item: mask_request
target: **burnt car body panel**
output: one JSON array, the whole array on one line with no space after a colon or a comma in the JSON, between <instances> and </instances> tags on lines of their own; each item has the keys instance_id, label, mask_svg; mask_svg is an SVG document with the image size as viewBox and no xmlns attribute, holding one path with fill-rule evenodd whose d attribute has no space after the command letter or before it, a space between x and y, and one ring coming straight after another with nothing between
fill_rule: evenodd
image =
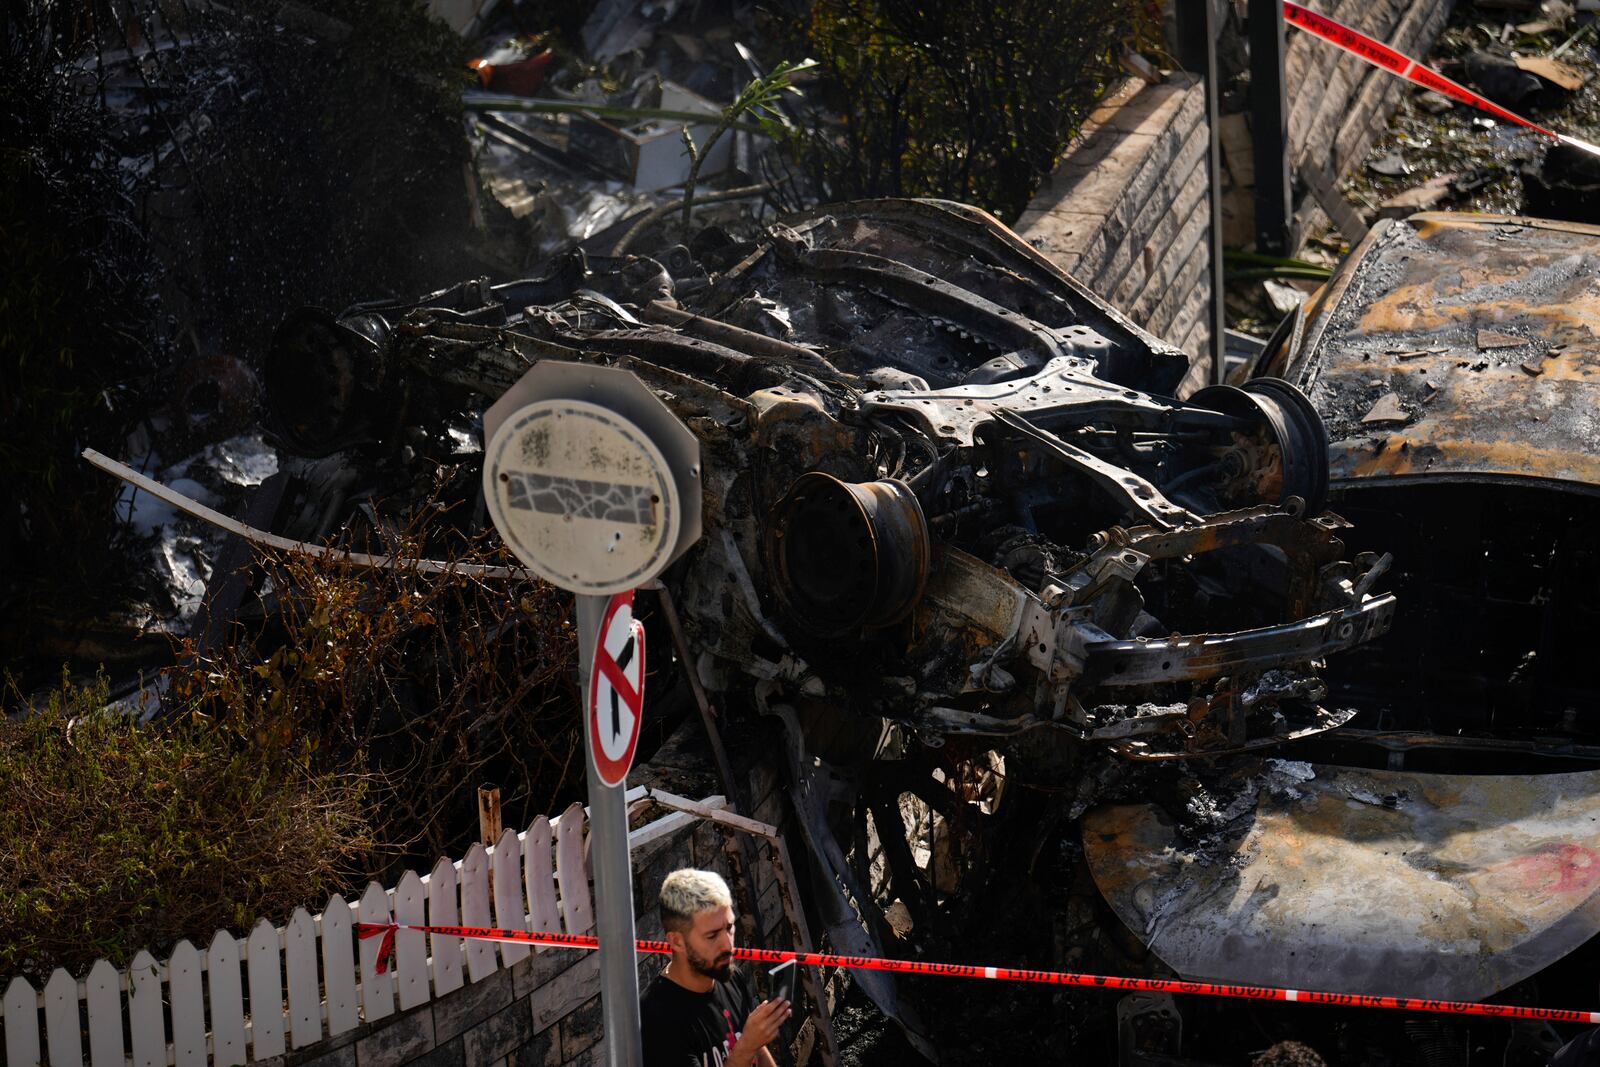
<instances>
[{"instance_id":1,"label":"burnt car body panel","mask_svg":"<svg viewBox=\"0 0 1600 1067\"><path fill-rule=\"evenodd\" d=\"M1600 695L1588 650L1600 600L1600 554L1593 535L1600 513L1600 228L1538 219L1437 213L1378 224L1299 314L1289 343L1253 369L1300 385L1328 428L1332 504L1353 522L1349 548L1393 555L1384 582L1398 595L1395 623L1387 633L1328 661L1329 706L1350 710L1349 727L1281 750L1296 763L1271 762L1233 797L1239 807L1203 840L1152 804L1099 809L1085 819L1084 842L1097 883L1120 917L1168 963L1187 976L1478 1000L1534 975L1590 941L1600 927L1600 846L1593 834L1600 735Z\"/></svg>"},{"instance_id":2,"label":"burnt car body panel","mask_svg":"<svg viewBox=\"0 0 1600 1067\"><path fill-rule=\"evenodd\" d=\"M1209 841L1197 842L1153 804L1098 808L1085 819L1084 840L1093 876L1124 922L1185 977L1380 995L1479 1000L1542 969L1600 932L1600 772L1482 776L1375 771L1270 761L1242 792L1252 812Z\"/></svg>"},{"instance_id":3,"label":"burnt car body panel","mask_svg":"<svg viewBox=\"0 0 1600 1067\"><path fill-rule=\"evenodd\" d=\"M1600 227L1522 217L1429 213L1376 226L1322 293L1308 303L1294 343L1260 371L1287 377L1306 389L1330 429L1330 467L1341 511L1356 520L1356 547L1381 547L1396 557L1390 582L1408 605L1409 623L1334 666L1335 689L1369 711L1367 727L1541 743L1547 749L1600 742L1600 689L1588 664L1587 638L1600 618L1600 559L1592 533L1600 510ZM1389 395L1403 422L1369 418L1372 407Z\"/></svg>"},{"instance_id":4,"label":"burnt car body panel","mask_svg":"<svg viewBox=\"0 0 1600 1067\"><path fill-rule=\"evenodd\" d=\"M1520 217L1427 213L1375 227L1311 306L1300 336L1283 366L1269 371L1303 386L1330 428L1330 474L1335 485L1498 480L1539 483L1569 491L1600 492L1600 247L1600 227Z\"/></svg>"}]
</instances>

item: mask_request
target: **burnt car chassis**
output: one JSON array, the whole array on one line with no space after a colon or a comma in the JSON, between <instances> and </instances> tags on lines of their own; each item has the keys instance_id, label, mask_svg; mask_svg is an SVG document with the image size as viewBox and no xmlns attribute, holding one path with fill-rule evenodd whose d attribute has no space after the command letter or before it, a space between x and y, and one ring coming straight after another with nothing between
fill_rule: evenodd
<instances>
[{"instance_id":1,"label":"burnt car chassis","mask_svg":"<svg viewBox=\"0 0 1600 1067\"><path fill-rule=\"evenodd\" d=\"M1250 749L1339 724L1317 701L1316 661L1383 633L1394 601L1371 590L1385 563L1342 560L1341 519L1322 512L1327 480L1323 425L1299 391L1273 378L1202 390L1183 403L1170 395L1189 366L1183 355L1140 332L985 215L954 205L889 200L828 209L750 242L613 261L572 253L543 278L495 286L470 282L413 304L297 313L280 327L264 372L279 441L300 454L322 454L385 436L501 394L536 360L600 361L630 370L662 396L701 439L707 539L671 576L689 631L724 693L761 681L932 737L1053 731L1072 741L1106 741L1131 758L1153 759Z\"/></svg>"},{"instance_id":2,"label":"burnt car chassis","mask_svg":"<svg viewBox=\"0 0 1600 1067\"><path fill-rule=\"evenodd\" d=\"M416 301L297 312L282 323L263 367L274 436L288 452L376 466L459 459L475 415L540 359L603 363L632 371L688 424L702 445L705 538L662 578L680 609L697 676L721 707L759 711L783 723L792 798L818 874L820 918L840 951L882 954L886 903L896 898L926 920L937 876L906 847L900 796L920 796L953 830L982 833L975 811L938 769L993 750L1005 753L1009 781L1068 793L1074 821L1102 799L1141 800L1151 774L1185 775L1193 764L1259 771L1263 755L1344 725L1357 709L1325 699L1324 659L1373 642L1390 628L1396 600L1376 588L1392 561L1379 547L1346 560L1347 522L1325 508L1330 485L1323 419L1297 388L1272 377L1175 396L1189 366L1183 354L1139 330L984 213L940 201L874 201L819 209L746 241L712 230L685 246L619 259L568 253L540 277L496 286L473 280ZM1172 835L1194 839L1182 812L1099 807L1089 862L1118 916L1181 974L1274 981L1266 956L1297 936L1284 925L1253 933L1255 949L1238 954L1190 930L1178 946L1158 936L1174 909L1151 908L1152 886L1171 903L1215 880L1189 878L1178 887L1147 857L1174 854ZM1434 941L1420 943L1409 965L1342 954L1328 981L1378 981L1370 991L1482 996L1537 968L1533 956L1419 988ZM1314 787L1278 766L1249 780L1263 808L1251 825L1272 826L1271 801L1307 809L1392 786L1325 772ZM867 971L861 986L915 1037L923 1027L885 977ZM1269 867L1282 859L1241 838L1234 853ZM1324 874L1366 856L1322 856ZM1361 843L1374 829L1351 824L1340 830ZM1468 821L1495 797L1461 805Z\"/></svg>"}]
</instances>

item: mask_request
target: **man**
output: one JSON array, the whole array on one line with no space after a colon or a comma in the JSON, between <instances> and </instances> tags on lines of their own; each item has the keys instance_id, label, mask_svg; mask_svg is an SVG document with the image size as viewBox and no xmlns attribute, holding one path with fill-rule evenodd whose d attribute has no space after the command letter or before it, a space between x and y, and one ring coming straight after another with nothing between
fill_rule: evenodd
<instances>
[{"instance_id":1,"label":"man","mask_svg":"<svg viewBox=\"0 0 1600 1067\"><path fill-rule=\"evenodd\" d=\"M641 997L641 1020L644 1067L776 1067L768 1048L791 1013L791 1004L782 998L757 1004L749 978L733 969L734 913L727 884L716 873L682 868L666 877L659 894L660 915L672 950L671 962Z\"/></svg>"}]
</instances>

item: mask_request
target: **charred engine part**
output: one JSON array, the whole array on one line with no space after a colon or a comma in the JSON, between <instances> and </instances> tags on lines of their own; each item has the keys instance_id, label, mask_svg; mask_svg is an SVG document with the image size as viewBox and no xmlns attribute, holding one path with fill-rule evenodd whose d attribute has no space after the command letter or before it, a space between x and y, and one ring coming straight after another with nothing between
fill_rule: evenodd
<instances>
[{"instance_id":1,"label":"charred engine part","mask_svg":"<svg viewBox=\"0 0 1600 1067\"><path fill-rule=\"evenodd\" d=\"M1152 1067L1177 1062L1182 1048L1182 1019L1171 994L1140 991L1123 996L1117 1003L1117 1027L1118 1067Z\"/></svg>"},{"instance_id":2,"label":"charred engine part","mask_svg":"<svg viewBox=\"0 0 1600 1067\"><path fill-rule=\"evenodd\" d=\"M1136 329L985 214L939 202L877 201L820 210L773 228L762 241L713 249L695 271L647 259L562 258L544 277L495 286L470 281L412 304L361 305L338 317L307 311L285 321L266 363L269 403L282 443L304 452L389 445L471 394L492 400L537 359L607 362L631 370L670 404L703 441L708 536L675 571L687 623L720 685L736 689L774 678L862 715L896 720L926 738L1056 731L1066 743L1109 743L1131 758L1160 758L1273 745L1338 725L1313 683L1323 657L1366 642L1388 627L1393 598L1372 592L1363 566L1342 559L1341 519L1321 512L1328 476L1320 420L1296 388L1274 380L1204 390L1186 404L1171 394L1188 367L1183 355ZM673 278L689 270L698 281L679 301Z\"/></svg>"},{"instance_id":3,"label":"charred engine part","mask_svg":"<svg viewBox=\"0 0 1600 1067\"><path fill-rule=\"evenodd\" d=\"M1223 385L1206 387L1190 397L1191 403L1236 415L1257 427L1253 435L1239 435L1234 444L1216 457L1222 499L1266 499L1285 504L1297 498L1303 511L1315 515L1325 508L1328 493L1327 432L1321 419L1304 394L1290 384L1274 378L1257 378L1246 382L1242 388Z\"/></svg>"}]
</instances>

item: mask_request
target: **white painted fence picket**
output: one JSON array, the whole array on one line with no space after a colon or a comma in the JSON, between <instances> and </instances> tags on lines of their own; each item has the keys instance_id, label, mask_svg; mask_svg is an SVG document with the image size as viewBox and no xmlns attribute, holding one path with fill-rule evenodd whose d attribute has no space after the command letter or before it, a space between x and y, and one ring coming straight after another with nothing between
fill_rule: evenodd
<instances>
[{"instance_id":1,"label":"white painted fence picket","mask_svg":"<svg viewBox=\"0 0 1600 1067\"><path fill-rule=\"evenodd\" d=\"M110 963L102 959L93 964L88 977L85 999L88 1005L89 1043L93 1067L123 1067L125 1060L125 1047L123 1038L121 998L121 976Z\"/></svg>"},{"instance_id":2,"label":"white painted fence picket","mask_svg":"<svg viewBox=\"0 0 1600 1067\"><path fill-rule=\"evenodd\" d=\"M173 1005L201 1005L203 1001L203 985L199 951L189 941L181 941L175 948L168 962L170 1001ZM177 1067L205 1067L207 1060L206 1026L203 1011L172 1011L172 1040Z\"/></svg>"},{"instance_id":3,"label":"white painted fence picket","mask_svg":"<svg viewBox=\"0 0 1600 1067\"><path fill-rule=\"evenodd\" d=\"M290 1044L295 1048L302 1048L321 1040L322 1002L317 973L316 923L304 908L296 908L284 932L284 953L289 1010Z\"/></svg>"},{"instance_id":4,"label":"white painted fence picket","mask_svg":"<svg viewBox=\"0 0 1600 1067\"><path fill-rule=\"evenodd\" d=\"M486 852L482 845L475 843L463 859L460 873L462 926L487 927L491 925L488 880L488 861ZM467 974L473 983L479 982L489 977L497 968L494 943L469 939L465 944Z\"/></svg>"},{"instance_id":5,"label":"white painted fence picket","mask_svg":"<svg viewBox=\"0 0 1600 1067\"><path fill-rule=\"evenodd\" d=\"M449 860L441 858L433 869L428 887L428 914L432 925L447 926L460 926L456 869ZM430 934L434 995L441 996L461 988L464 984L461 939L446 935Z\"/></svg>"},{"instance_id":6,"label":"white painted fence picket","mask_svg":"<svg viewBox=\"0 0 1600 1067\"><path fill-rule=\"evenodd\" d=\"M40 1061L41 1049L38 1015L38 996L33 986L24 978L17 976L12 979L5 992L3 1009L6 1057L8 1064L34 1064Z\"/></svg>"},{"instance_id":7,"label":"white painted fence picket","mask_svg":"<svg viewBox=\"0 0 1600 1067\"><path fill-rule=\"evenodd\" d=\"M395 948L395 966L398 1006L403 1011L422 1005L430 999L427 934L403 930L397 932ZM426 891L419 877L414 872L406 871L397 885L394 896L394 921L400 924L426 925Z\"/></svg>"},{"instance_id":8,"label":"white painted fence picket","mask_svg":"<svg viewBox=\"0 0 1600 1067\"><path fill-rule=\"evenodd\" d=\"M286 1051L280 954L278 932L267 920L261 919L247 939L245 964L250 1004L251 1058L258 1059L281 1055Z\"/></svg>"},{"instance_id":9,"label":"white painted fence picket","mask_svg":"<svg viewBox=\"0 0 1600 1067\"><path fill-rule=\"evenodd\" d=\"M140 951L133 959L129 969L128 1013L134 1067L165 1067L167 1046L162 1007L162 984L159 964L148 951Z\"/></svg>"},{"instance_id":10,"label":"white painted fence picket","mask_svg":"<svg viewBox=\"0 0 1600 1067\"><path fill-rule=\"evenodd\" d=\"M47 983L45 990L45 1022L48 1041L47 1052L52 1063L82 1063L83 1057L81 1025L79 1019L79 1000L77 984L65 970L57 969Z\"/></svg>"},{"instance_id":11,"label":"white painted fence picket","mask_svg":"<svg viewBox=\"0 0 1600 1067\"><path fill-rule=\"evenodd\" d=\"M380 976L376 969L382 938L355 939L353 922L496 926L526 930L590 934L594 926L584 809L576 803L554 820L540 816L521 834L507 829L491 849L476 843L460 862L441 859L427 876L406 872L391 891L372 883L355 905L333 895L319 916L298 908L281 930L262 918L243 942L219 930L204 950L181 941L164 964L142 951L122 974L106 960L97 961L82 982L58 968L41 991L21 976L11 979L0 1002L5 1067L128 1067L231 1067L307 1046L443 996L527 957L529 946L486 942L400 931L396 936L394 966ZM638 841L651 841L694 818L680 811L629 836ZM630 803L645 792L636 788L627 794ZM720 808L719 796L704 803Z\"/></svg>"},{"instance_id":12,"label":"white painted fence picket","mask_svg":"<svg viewBox=\"0 0 1600 1067\"><path fill-rule=\"evenodd\" d=\"M237 940L226 932L219 931L215 935L208 950L206 964L209 975L213 1062L219 1067L244 1064L247 1060L243 989L241 978L241 959ZM351 971L347 962L346 971Z\"/></svg>"},{"instance_id":13,"label":"white painted fence picket","mask_svg":"<svg viewBox=\"0 0 1600 1067\"><path fill-rule=\"evenodd\" d=\"M320 918L320 935L324 968L326 1016L329 1035L344 1033L360 1024L355 957L352 908L341 896L334 894Z\"/></svg>"},{"instance_id":14,"label":"white painted fence picket","mask_svg":"<svg viewBox=\"0 0 1600 1067\"><path fill-rule=\"evenodd\" d=\"M492 861L495 926L526 932L528 912L523 901L523 868L521 842L512 828L506 828L497 842ZM518 944L500 944L502 963L508 968L530 955L528 946Z\"/></svg>"},{"instance_id":15,"label":"white painted fence picket","mask_svg":"<svg viewBox=\"0 0 1600 1067\"><path fill-rule=\"evenodd\" d=\"M566 931L570 933L587 934L592 930L594 923L592 897L589 891L589 878L585 862L586 850L582 828L582 807L575 801L560 818L555 828L557 881L560 891L560 903Z\"/></svg>"}]
</instances>

